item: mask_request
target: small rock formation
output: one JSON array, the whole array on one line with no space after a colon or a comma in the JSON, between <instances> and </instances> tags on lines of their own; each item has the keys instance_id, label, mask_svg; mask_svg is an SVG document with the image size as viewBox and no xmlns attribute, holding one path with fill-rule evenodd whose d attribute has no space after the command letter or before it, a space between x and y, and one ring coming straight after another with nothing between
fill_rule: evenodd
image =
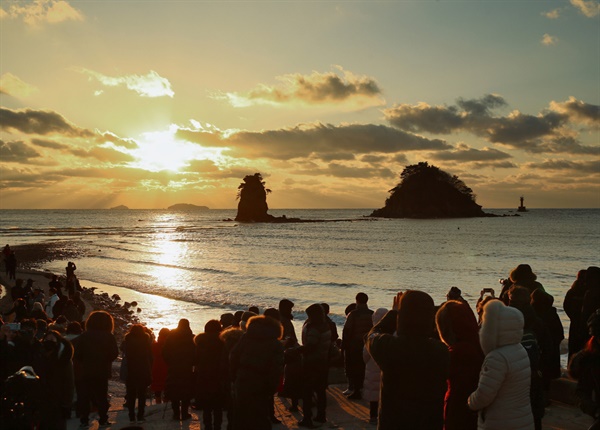
<instances>
[{"instance_id":1,"label":"small rock formation","mask_svg":"<svg viewBox=\"0 0 600 430\"><path fill-rule=\"evenodd\" d=\"M266 195L272 191L265 188L265 183L260 173L256 173L253 175L248 175L243 178L244 182L239 185L237 198L239 199L238 210L235 221L248 222L272 222L275 217L268 214L268 206L266 200Z\"/></svg>"},{"instance_id":2,"label":"small rock formation","mask_svg":"<svg viewBox=\"0 0 600 430\"><path fill-rule=\"evenodd\" d=\"M400 218L452 218L493 216L482 211L481 206L477 204L472 190L461 180L457 176L453 176L426 162L421 162L414 165L407 166L401 174L401 181L397 186L390 190L391 195L387 199L383 208L375 210L370 216L375 217Z\"/></svg>"},{"instance_id":3,"label":"small rock formation","mask_svg":"<svg viewBox=\"0 0 600 430\"><path fill-rule=\"evenodd\" d=\"M130 208L124 205L118 205L120 206L116 206L109 209L112 210L127 210Z\"/></svg>"},{"instance_id":4,"label":"small rock formation","mask_svg":"<svg viewBox=\"0 0 600 430\"><path fill-rule=\"evenodd\" d=\"M180 203L168 207L167 209L172 210L208 210L210 209L206 206L199 206L192 204Z\"/></svg>"}]
</instances>

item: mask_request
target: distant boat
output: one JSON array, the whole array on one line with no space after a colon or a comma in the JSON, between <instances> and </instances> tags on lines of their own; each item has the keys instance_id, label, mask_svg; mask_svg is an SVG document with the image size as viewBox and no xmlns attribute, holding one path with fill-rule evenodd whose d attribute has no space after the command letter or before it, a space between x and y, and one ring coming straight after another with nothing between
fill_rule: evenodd
<instances>
[{"instance_id":1,"label":"distant boat","mask_svg":"<svg viewBox=\"0 0 600 430\"><path fill-rule=\"evenodd\" d=\"M519 212L526 212L528 211L526 207L525 205L524 207L524 196L521 196L520 199L520 205L517 210Z\"/></svg>"}]
</instances>

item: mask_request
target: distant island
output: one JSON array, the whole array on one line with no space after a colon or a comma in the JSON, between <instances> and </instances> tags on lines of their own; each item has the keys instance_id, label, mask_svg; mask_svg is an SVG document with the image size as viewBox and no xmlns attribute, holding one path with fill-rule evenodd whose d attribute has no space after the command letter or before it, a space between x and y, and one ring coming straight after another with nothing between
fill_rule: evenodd
<instances>
[{"instance_id":1,"label":"distant island","mask_svg":"<svg viewBox=\"0 0 600 430\"><path fill-rule=\"evenodd\" d=\"M168 207L167 209L172 210L200 210L204 211L205 210L209 210L209 207L205 206L200 206L192 204L180 203L181 204L176 204Z\"/></svg>"},{"instance_id":2,"label":"distant island","mask_svg":"<svg viewBox=\"0 0 600 430\"><path fill-rule=\"evenodd\" d=\"M120 205L110 208L110 210L129 210L129 207L128 207L124 205Z\"/></svg>"},{"instance_id":3,"label":"distant island","mask_svg":"<svg viewBox=\"0 0 600 430\"><path fill-rule=\"evenodd\" d=\"M385 206L372 212L370 217L403 218L459 218L496 216L483 212L482 207L475 202L475 196L472 190L461 180L455 175L451 175L426 162L419 162L418 164L406 166L401 175L401 182L389 191L391 195L385 200Z\"/></svg>"}]
</instances>

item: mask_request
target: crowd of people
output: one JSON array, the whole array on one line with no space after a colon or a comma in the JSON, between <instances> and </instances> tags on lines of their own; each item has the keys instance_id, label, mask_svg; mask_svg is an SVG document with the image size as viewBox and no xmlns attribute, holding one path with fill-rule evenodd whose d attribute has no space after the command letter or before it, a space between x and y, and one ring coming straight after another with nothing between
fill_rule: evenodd
<instances>
[{"instance_id":1,"label":"crowd of people","mask_svg":"<svg viewBox=\"0 0 600 430\"><path fill-rule=\"evenodd\" d=\"M7 314L13 321L0 326L0 387L2 394L0 428L29 428L34 421L43 429L65 429L67 420L75 413L84 429L89 425L92 404L97 410L100 426L110 425L108 386L114 361L122 354L120 377L126 385L125 405L132 423L144 422L149 392L156 403L170 403L173 421L189 420L192 408L202 412L203 429L215 430L223 428L225 414L228 430L265 430L280 422L274 411L274 395L290 398L289 411L303 411L297 426L308 428L327 421L327 390L330 365L343 365L348 384L345 394L350 401L368 400L371 422L379 429L541 429L551 381L561 376L560 344L565 335L551 295L546 292L529 265L521 264L511 272L497 298L491 289L483 289L474 311L456 286L451 288L444 303L437 307L429 294L415 289L396 294L388 308L369 309L369 295L360 291L346 310L346 318L340 338L326 303L313 303L304 310L306 318L298 335L294 327L294 303L286 298L261 313L255 306L207 322L202 333L194 335L188 320L182 317L175 329L162 328L157 336L143 324L132 324L122 340L116 341L113 316L103 310L92 311L82 324L85 305L76 312L70 312L68 302L80 307L74 264L67 265L67 277L73 285L64 293L58 276L51 281L49 300L28 281L25 287L17 280L11 292L15 306ZM569 332L569 371L576 380L582 410L594 417L596 429L600 424L600 267L591 267L580 272L564 300L564 308L571 321ZM18 409L26 403L32 407Z\"/></svg>"}]
</instances>

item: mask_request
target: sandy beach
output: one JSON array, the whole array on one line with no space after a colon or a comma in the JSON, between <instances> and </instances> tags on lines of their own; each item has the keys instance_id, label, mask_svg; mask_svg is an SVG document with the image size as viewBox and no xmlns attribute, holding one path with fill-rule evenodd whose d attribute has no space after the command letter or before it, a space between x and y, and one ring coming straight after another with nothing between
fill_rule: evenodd
<instances>
[{"instance_id":1,"label":"sandy beach","mask_svg":"<svg viewBox=\"0 0 600 430\"><path fill-rule=\"evenodd\" d=\"M333 369L331 373L330 386L327 392L328 400L328 421L320 427L345 430L374 429L377 427L368 423L369 407L366 401L350 401L341 394L345 387L342 369ZM76 261L78 256L76 247L67 248L45 244L40 245L22 245L15 248L20 262L16 277L25 280L32 279L35 287L42 288L48 298L48 286L52 273L39 270L40 262L55 260L64 260L65 264L71 260ZM582 413L573 403L572 393L575 382L562 378L553 391L553 401L547 409L543 422L543 428L549 430L584 430L592 424L591 418ZM123 300L116 300L107 293L97 294L94 287L89 287L82 281L82 296L86 304L86 315L93 310L102 309L109 311L115 318L115 334L119 343L126 332L128 324L139 321L144 323L143 312L138 312L136 307L125 308ZM165 405L151 404L147 409L147 421L135 428L158 430L182 429L201 430L201 411L192 410L192 418L184 422L171 421L168 411L165 415ZM109 384L109 391L111 398L110 420L115 423L110 429L122 429L131 428L135 424L129 422L127 412L123 407L125 387L118 377L120 358L113 365L113 377ZM288 412L288 399L276 397L276 416L283 422L272 427L276 429L298 429L297 422L301 417L301 412ZM2 287L0 302L0 311L4 313L12 306L9 290L14 284L2 271L0 275L0 283ZM78 419L73 418L68 421L68 430L76 430L79 425ZM94 430L98 428L98 422L92 418L90 429Z\"/></svg>"}]
</instances>

